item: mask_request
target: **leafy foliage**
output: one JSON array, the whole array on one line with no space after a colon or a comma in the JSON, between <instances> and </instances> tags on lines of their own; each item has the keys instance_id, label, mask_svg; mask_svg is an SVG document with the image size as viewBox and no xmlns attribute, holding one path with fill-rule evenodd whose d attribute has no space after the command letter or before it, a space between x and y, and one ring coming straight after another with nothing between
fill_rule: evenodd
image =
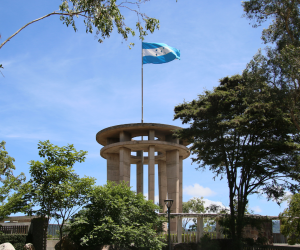
<instances>
[{"instance_id":1,"label":"leafy foliage","mask_svg":"<svg viewBox=\"0 0 300 250\"><path fill-rule=\"evenodd\" d=\"M24 249L24 245L26 244L27 234L13 234L9 235L7 234L3 234L5 235L0 235L0 244L2 244L8 242L12 244L15 248L17 250Z\"/></svg>"},{"instance_id":2,"label":"leafy foliage","mask_svg":"<svg viewBox=\"0 0 300 250\"><path fill-rule=\"evenodd\" d=\"M69 226L69 237L76 243L84 247L100 246L107 245L112 245L123 248L129 248L149 247L152 249L160 249L165 245L158 233L162 231L162 225L165 220L164 217L159 217L155 210L159 209L158 205L154 205L152 201L145 200L142 194L137 194L131 190L124 182L118 185L112 182L108 182L105 186L97 186L90 197L90 203L82 210L71 219Z\"/></svg>"},{"instance_id":3,"label":"leafy foliage","mask_svg":"<svg viewBox=\"0 0 300 250\"><path fill-rule=\"evenodd\" d=\"M185 213L204 213L205 211L203 197L199 198L200 197L195 197L185 202L183 202L182 205L182 212ZM186 228L187 224L191 221L193 221L193 224L188 228L194 228L196 224L196 218L184 218L182 224L183 228Z\"/></svg>"},{"instance_id":4,"label":"leafy foliage","mask_svg":"<svg viewBox=\"0 0 300 250\"><path fill-rule=\"evenodd\" d=\"M246 206L248 202L248 195L262 192L277 200L284 194L284 188L290 185L291 178L297 176L299 172L297 155L299 151L298 145L294 143L295 138L291 135L295 132L289 116L277 107L275 95L267 84L261 81L254 81L251 77L237 75L230 77L226 77L220 80L220 85L211 92L207 91L191 102L186 102L175 107L175 119L181 119L183 124L189 124L188 128L177 131L176 136L192 143L191 151L194 156L193 161L198 164L198 169L204 169L209 165L209 170L215 173L215 178L227 178L229 188L230 206L230 229L233 239L240 239ZM234 203L237 198L237 204Z\"/></svg>"},{"instance_id":5,"label":"leafy foliage","mask_svg":"<svg viewBox=\"0 0 300 250\"><path fill-rule=\"evenodd\" d=\"M266 56L259 51L247 67L246 72L250 73L258 78L262 78L273 88L277 91L277 99L280 100L280 107L287 110L296 128L300 133L300 108L299 104L300 92L300 66L299 60L300 46L300 0L281 0L277 1L269 0L250 0L242 2L245 12L245 16L254 22L254 27L259 27L263 21L272 20L270 26L262 31L262 38L265 43L270 43L274 46L266 48Z\"/></svg>"},{"instance_id":6,"label":"leafy foliage","mask_svg":"<svg viewBox=\"0 0 300 250\"><path fill-rule=\"evenodd\" d=\"M220 250L220 248L219 243L215 240L211 239L210 235L208 234L204 234L200 239L199 245L201 250Z\"/></svg>"},{"instance_id":7,"label":"leafy foliage","mask_svg":"<svg viewBox=\"0 0 300 250\"><path fill-rule=\"evenodd\" d=\"M269 27L263 30L262 35L262 40L266 43L276 43L278 49L280 50L286 46L286 45L293 44L296 46L300 45L299 41L300 35L300 10L299 8L300 4L300 0L281 0L277 1L271 0L249 0L241 2L244 8L245 16L249 19L254 21L253 27L259 27L262 23L268 20L273 20Z\"/></svg>"},{"instance_id":8,"label":"leafy foliage","mask_svg":"<svg viewBox=\"0 0 300 250\"><path fill-rule=\"evenodd\" d=\"M141 39L147 35L147 30L153 33L155 29L159 29L159 22L157 19L148 17L147 15L139 11L141 4L150 0L142 0L130 2L128 0L119 2L116 0L100 0L96 1L76 0L63 0L63 2L60 6L61 13L68 13L68 15L61 15L60 19L68 26L71 25L76 32L77 29L74 18L80 16L84 18L84 22L86 26L86 33L93 33L94 27L96 31L96 35L100 35L102 37L97 40L101 43L105 37L109 37L114 27L116 27L119 34L121 34L124 39L127 40L129 34L134 36L135 34L134 30L125 24L125 17L121 13L120 9L123 8L135 12L139 18L136 24ZM142 22L145 22L145 28L142 27Z\"/></svg>"},{"instance_id":9,"label":"leafy foliage","mask_svg":"<svg viewBox=\"0 0 300 250\"><path fill-rule=\"evenodd\" d=\"M287 240L290 245L294 245L295 244L300 243L300 194L298 193L292 196L288 207L281 213L279 217L280 217L281 224L280 229L281 233L287 237Z\"/></svg>"},{"instance_id":10,"label":"leafy foliage","mask_svg":"<svg viewBox=\"0 0 300 250\"><path fill-rule=\"evenodd\" d=\"M125 16L121 13L121 9L128 11L134 12L137 16L136 28L139 33L139 37L142 41L147 34L147 32L153 33L157 29L159 29L159 20L154 18L149 17L144 13L140 12L140 6L150 0L123 1L113 0L62 0L62 4L59 6L59 10L48 14L40 18L33 20L22 27L0 45L0 49L12 38L29 25L36 22L53 15L59 15L61 21L68 26L72 26L75 32L78 30L74 18L82 18L86 28L86 33L94 33L97 38L99 35L98 42L102 43L104 38L109 38L114 28L116 28L118 33L127 41L129 35L135 36L135 30L125 24ZM130 45L134 45L134 43L130 43ZM2 66L0 63L0 69Z\"/></svg>"},{"instance_id":11,"label":"leafy foliage","mask_svg":"<svg viewBox=\"0 0 300 250\"><path fill-rule=\"evenodd\" d=\"M55 146L48 141L38 143L39 154L41 157L46 158L43 162L37 161L30 161L30 170L31 178L29 182L29 194L25 196L31 207L28 213L39 215L43 217L47 217L49 222L50 217L55 219L59 225L60 229L60 238L62 238L62 229L66 221L88 201L88 196L92 189L95 182L95 178L85 177L81 178L76 174L74 173L73 166L76 162L83 162L87 152L81 150L77 152L73 145L62 147ZM33 206L38 206L35 211Z\"/></svg>"},{"instance_id":12,"label":"leafy foliage","mask_svg":"<svg viewBox=\"0 0 300 250\"><path fill-rule=\"evenodd\" d=\"M78 30L74 18L82 18L86 28L86 33L95 33L95 37L97 37L99 43L102 43L105 38L109 38L115 27L118 33L127 41L127 40L130 35L135 36L135 32L134 29L126 25L125 20L125 16L121 13L121 9L135 13L137 15L136 28L139 34L139 37L142 41L147 34L148 36L148 32L152 33L157 29L159 29L159 20L148 16L144 13L140 12L140 5L151 0L140 0L130 1L126 0L122 1L114 0L62 0L62 4L59 6L59 10L55 11L28 23L22 27L12 35L5 40L0 46L0 49L9 41L21 31L31 24L53 15L59 15L62 22L67 26L72 26L75 32ZM129 48L134 45L134 43L130 43ZM0 64L0 69L4 67ZM1 71L0 72L4 77Z\"/></svg>"},{"instance_id":13,"label":"leafy foliage","mask_svg":"<svg viewBox=\"0 0 300 250\"><path fill-rule=\"evenodd\" d=\"M14 163L15 159L8 155L8 153L5 148L5 143L3 140L0 144L0 180L1 184L0 189L0 218L2 219L14 212L20 212L24 209L24 204L22 204L22 197L23 193L21 192L20 188L22 184L26 179L24 173L19 174L21 175L14 176L12 171L16 169Z\"/></svg>"}]
</instances>

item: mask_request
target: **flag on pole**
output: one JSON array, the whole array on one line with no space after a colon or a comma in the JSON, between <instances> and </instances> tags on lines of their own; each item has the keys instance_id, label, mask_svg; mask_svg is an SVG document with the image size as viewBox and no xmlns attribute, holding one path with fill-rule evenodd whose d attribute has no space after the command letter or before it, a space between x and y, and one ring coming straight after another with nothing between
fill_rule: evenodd
<instances>
[{"instance_id":1,"label":"flag on pole","mask_svg":"<svg viewBox=\"0 0 300 250\"><path fill-rule=\"evenodd\" d=\"M148 63L156 64L160 64L169 62L173 60L178 59L180 60L180 50L177 49L169 46L163 43L147 43L143 42L142 45L143 64L150 64Z\"/></svg>"}]
</instances>

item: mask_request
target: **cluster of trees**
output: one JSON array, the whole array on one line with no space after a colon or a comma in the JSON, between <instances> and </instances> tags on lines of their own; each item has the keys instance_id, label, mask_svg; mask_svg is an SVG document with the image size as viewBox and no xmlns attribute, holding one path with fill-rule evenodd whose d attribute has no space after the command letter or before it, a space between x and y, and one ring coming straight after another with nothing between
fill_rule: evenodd
<instances>
[{"instance_id":1,"label":"cluster of trees","mask_svg":"<svg viewBox=\"0 0 300 250\"><path fill-rule=\"evenodd\" d=\"M30 161L30 180L25 183L25 176L22 172L19 176L13 176L14 164L14 159L10 157L5 149L5 142L0 142L0 218L4 218L14 212L23 212L29 215L38 215L48 219L48 223L51 217L60 225L60 238L62 238L63 228L66 221L73 221L69 224L71 238L79 244L89 246L113 243L117 246L128 247L134 242L136 246L150 246L155 249L160 249L163 243L156 237L158 231L162 229L163 218L158 218L154 211L160 208L145 200L142 195L137 195L133 192L123 183L118 186L109 183L103 187L95 187L95 179L90 177L81 178L73 171L73 165L77 162L83 162L87 152L81 151L77 152L73 145L62 147L55 146L48 141L40 142L38 146L40 156L44 158L43 162L37 161ZM75 18L79 18L85 23L86 33L94 33L98 38L98 42L102 43L105 38L109 38L115 28L126 41L130 35L135 37L135 32L133 28L126 25L124 16L121 11L122 9L136 13L137 19L135 27L142 41L147 34L159 29L159 20L151 17L140 11L140 6L150 0L125 1L109 0L88 1L84 0L63 0L57 10L34 20L26 24L0 44L0 49L15 36L28 26L36 22L52 16L59 16L61 21L67 26L72 26L75 32L77 31ZM109 222L109 233L107 233L108 228L101 227L103 220ZM0 69L5 68L0 63ZM100 221L94 221L95 216ZM129 48L135 44L130 43Z\"/></svg>"},{"instance_id":2,"label":"cluster of trees","mask_svg":"<svg viewBox=\"0 0 300 250\"><path fill-rule=\"evenodd\" d=\"M38 143L39 154L43 161L30 161L30 180L25 183L25 177L23 173L15 177L12 172L15 168L13 158L8 155L3 141L0 145L0 163L1 179L0 196L1 200L0 215L2 219L15 212L23 212L29 215L37 215L48 220L55 219L59 226L60 239L62 239L64 227L68 221L67 231L69 232L68 237L77 244L86 247L91 247L105 245L113 245L117 247L126 248L150 247L154 249L160 249L165 245L159 235L163 228L165 217L159 217L156 211L160 208L152 202L145 200L143 194L137 194L124 182L118 185L110 182L103 186L95 186L95 179L87 176L79 177L74 171L73 167L76 162L84 162L87 151L78 151L71 145L60 147L54 145L47 141Z\"/></svg>"},{"instance_id":3,"label":"cluster of trees","mask_svg":"<svg viewBox=\"0 0 300 250\"><path fill-rule=\"evenodd\" d=\"M300 94L300 0L248 0L242 2L246 17L253 22L253 27L259 27L264 21L272 21L268 28L264 29L262 33L262 39L265 44L270 44L263 52L259 51L248 64L242 75L221 78L220 84L211 91L206 91L191 102L185 102L175 107L175 114L174 119L180 119L183 124L189 124L188 128L177 131L176 136L182 139L189 140L192 144L191 151L193 155L193 160L198 166L198 170L207 168L215 174L215 178L226 178L228 182L230 207L229 229L230 235L234 240L236 250L241 248L240 242L242 229L245 225L245 213L249 195L265 193L269 199L274 199L280 204L287 188L293 193L299 192L300 168L299 169ZM298 195L292 201L297 200ZM286 216L289 211L285 211Z\"/></svg>"}]
</instances>

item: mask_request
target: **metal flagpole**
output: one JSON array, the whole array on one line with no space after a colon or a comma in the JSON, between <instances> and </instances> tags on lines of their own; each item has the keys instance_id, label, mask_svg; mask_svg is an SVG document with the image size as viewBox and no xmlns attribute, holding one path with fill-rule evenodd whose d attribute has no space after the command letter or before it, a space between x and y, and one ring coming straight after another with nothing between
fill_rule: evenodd
<instances>
[{"instance_id":1,"label":"metal flagpole","mask_svg":"<svg viewBox=\"0 0 300 250\"><path fill-rule=\"evenodd\" d=\"M142 43L141 46L141 61L142 65L141 70L141 90L142 100L141 98L142 104L142 116L141 121L143 124L143 52Z\"/></svg>"}]
</instances>

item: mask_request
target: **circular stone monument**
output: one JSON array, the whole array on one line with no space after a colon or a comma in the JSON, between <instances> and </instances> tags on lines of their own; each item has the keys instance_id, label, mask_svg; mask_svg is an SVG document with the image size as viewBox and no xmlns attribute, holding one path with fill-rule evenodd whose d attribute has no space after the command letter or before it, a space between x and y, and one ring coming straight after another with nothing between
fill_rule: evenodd
<instances>
[{"instance_id":1,"label":"circular stone monument","mask_svg":"<svg viewBox=\"0 0 300 250\"><path fill-rule=\"evenodd\" d=\"M180 127L170 125L153 123L134 123L109 127L97 132L96 139L98 143L104 146L100 151L100 155L107 160L107 180L116 182L125 181L130 185L130 164L136 164L137 193L143 193L143 166L148 164L148 199L154 201L155 193L155 164L158 164L159 196L159 205L166 211L164 201L166 198L175 200L172 206L172 213L182 213L182 173L183 159L185 159L191 154L187 147L188 143L172 136L174 130L180 129Z\"/></svg>"}]
</instances>

